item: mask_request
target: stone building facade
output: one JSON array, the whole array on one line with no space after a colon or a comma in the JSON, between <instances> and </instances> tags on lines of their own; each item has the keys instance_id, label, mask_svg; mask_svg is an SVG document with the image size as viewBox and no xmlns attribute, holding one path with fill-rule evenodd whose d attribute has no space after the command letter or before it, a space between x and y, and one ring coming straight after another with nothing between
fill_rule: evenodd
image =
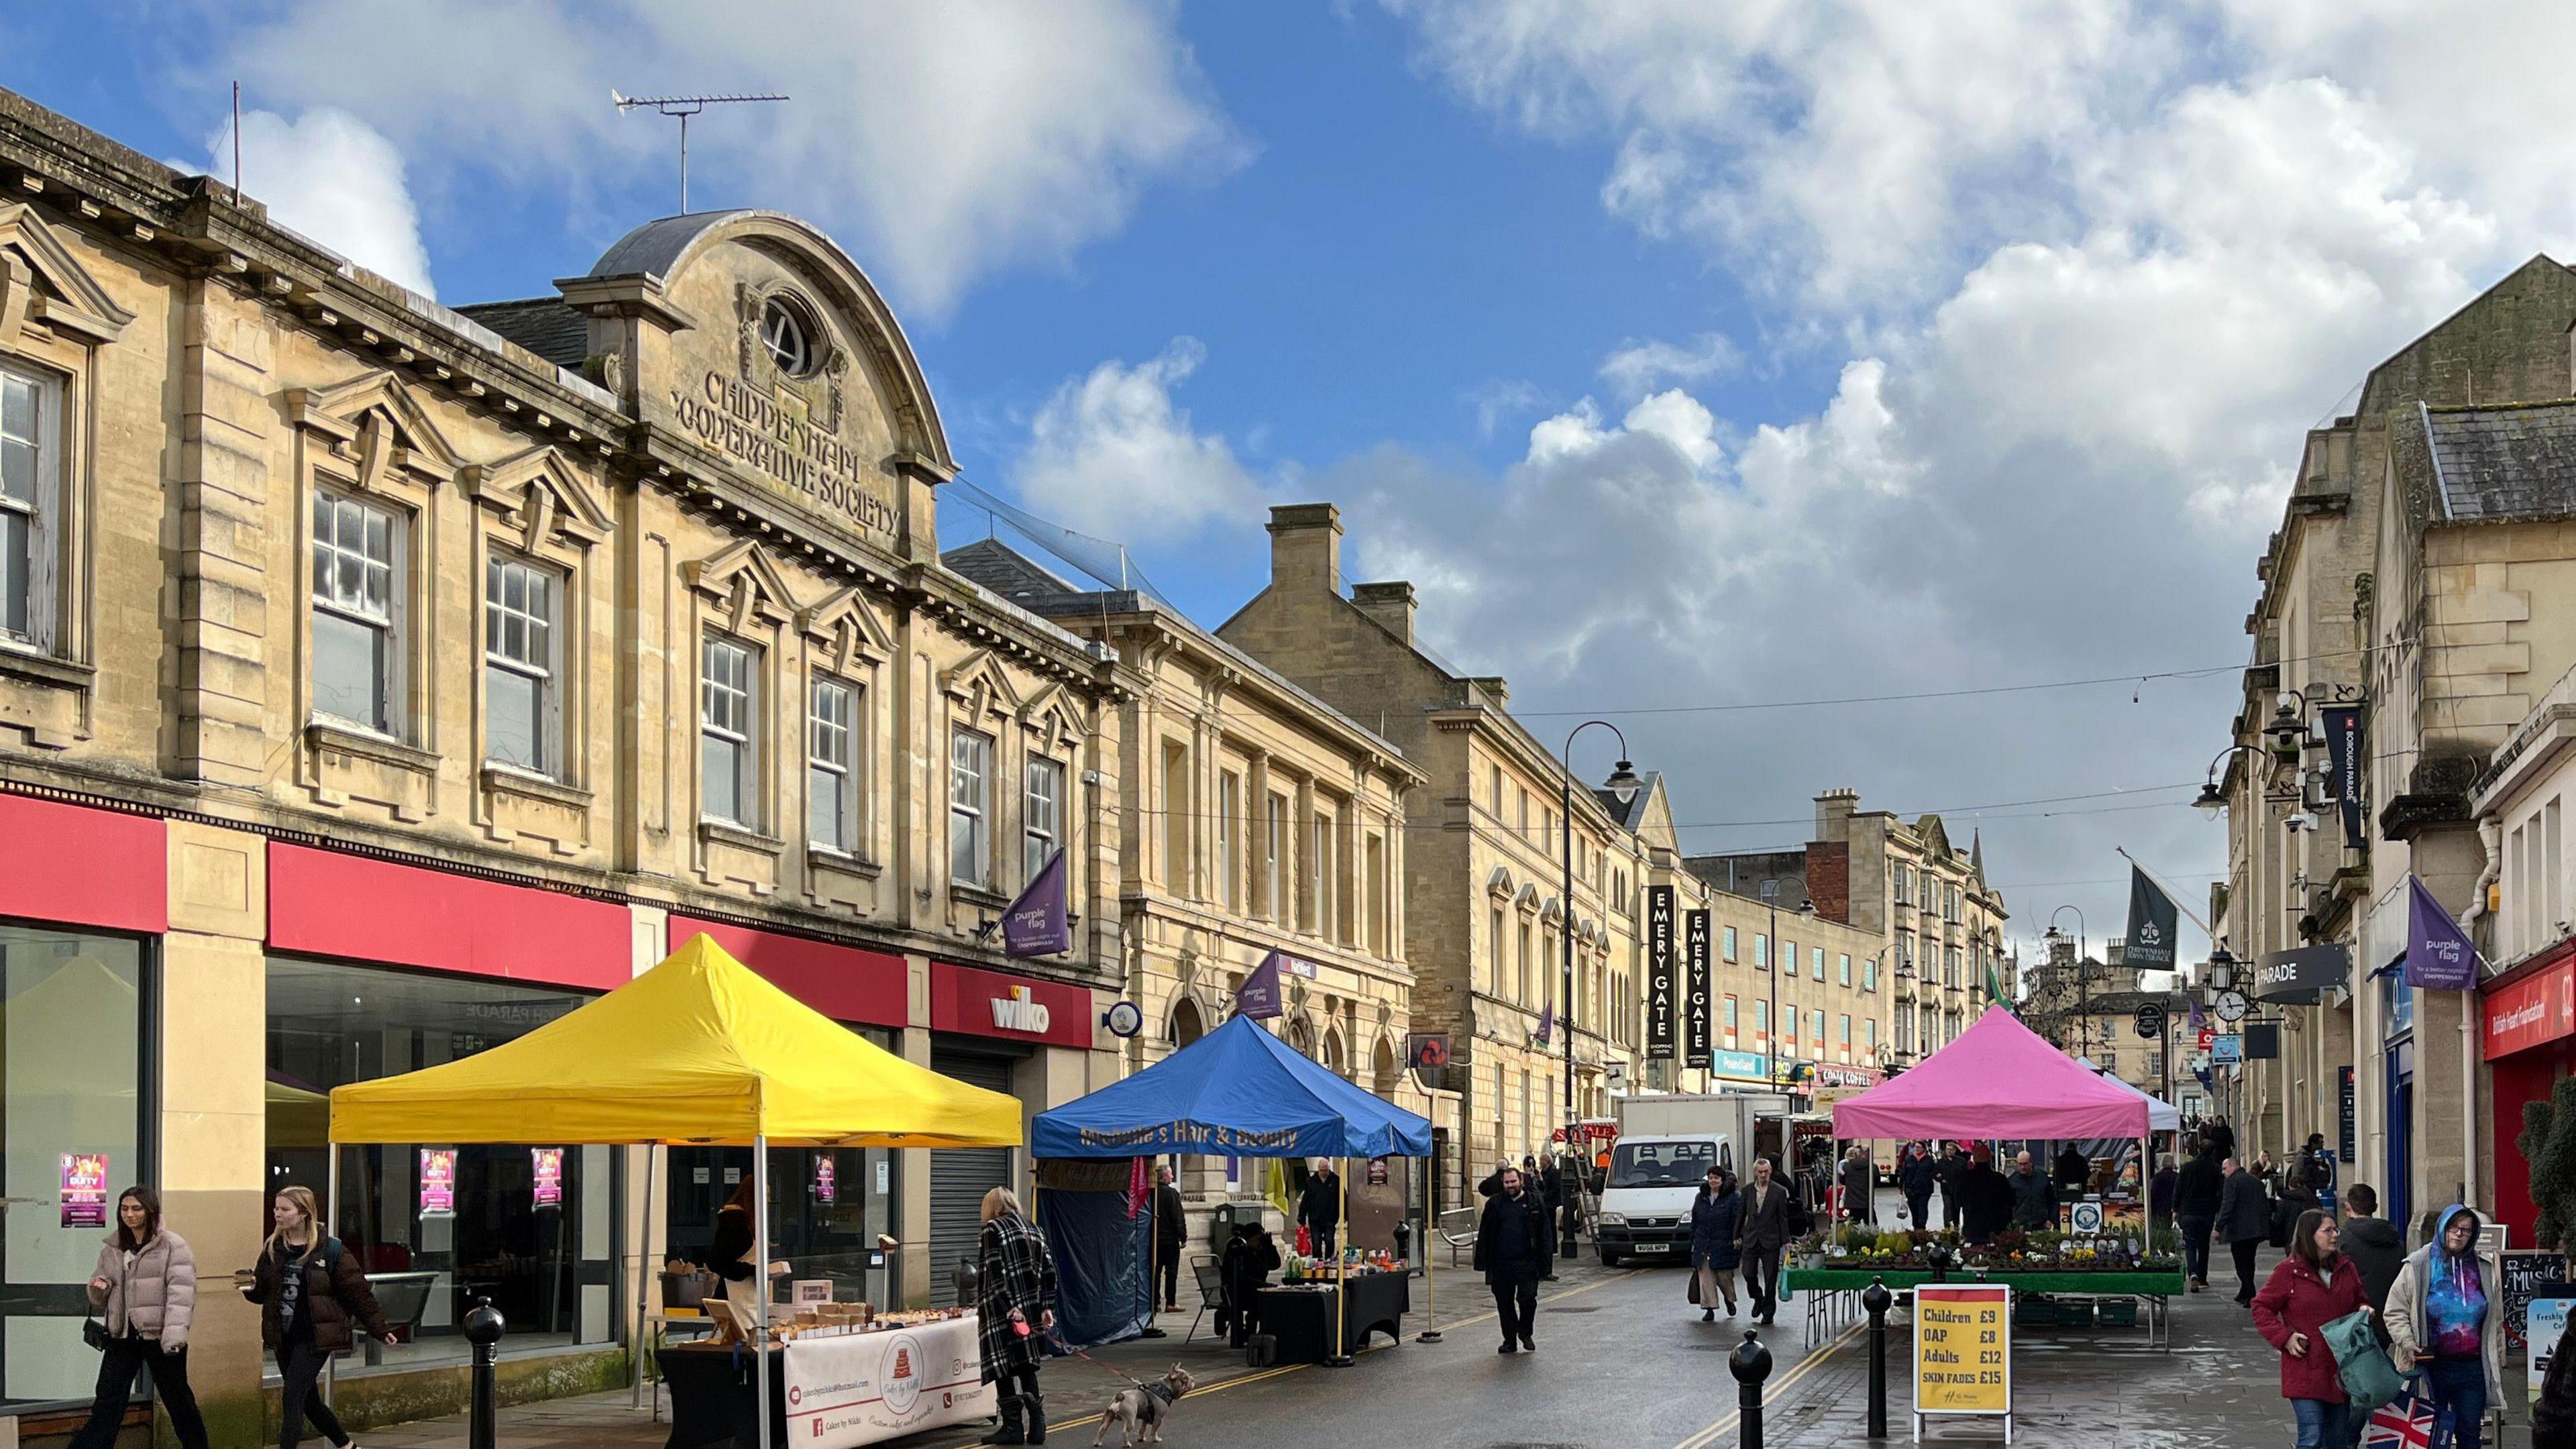
<instances>
[{"instance_id":1,"label":"stone building facade","mask_svg":"<svg viewBox=\"0 0 2576 1449\"><path fill-rule=\"evenodd\" d=\"M1691 856L1688 868L1721 891L1811 910L1819 922L1847 930L1854 952L1883 962L1886 991L1867 1008L1878 1017L1888 1066L1906 1066L1955 1039L2001 993L2014 1000L2013 965L2003 947L2003 927L2009 916L2000 893L1987 884L1981 841L1955 846L1940 816L1926 815L1909 824L1887 811L1861 811L1856 790L1833 789L1816 796L1816 837L1800 849Z\"/></svg>"},{"instance_id":2,"label":"stone building facade","mask_svg":"<svg viewBox=\"0 0 2576 1449\"><path fill-rule=\"evenodd\" d=\"M1638 940L1649 867L1646 853L1589 784L1567 777L1553 752L1508 713L1503 679L1465 675L1438 658L1415 634L1415 590L1402 582L1363 584L1341 593L1339 512L1329 503L1273 508L1271 581L1217 632L1218 637L1393 741L1420 777L1405 804L1403 950L1414 977L1413 1030L1450 1035L1455 1114L1437 1123L1451 1145L1452 1202L1460 1164L1540 1152L1568 1114L1568 1082L1576 1116L1605 1114L1614 1080L1633 1080L1641 1021ZM1574 949L1574 997L1566 1000L1564 942L1569 931ZM1562 887L1568 831L1574 859L1572 908Z\"/></svg>"},{"instance_id":3,"label":"stone building facade","mask_svg":"<svg viewBox=\"0 0 2576 1449\"><path fill-rule=\"evenodd\" d=\"M2576 657L2575 451L2568 449L2569 323L2576 318L2576 273L2539 256L2371 370L2353 413L2311 434L2283 520L2257 570L2264 587L2248 623L2256 653L2219 781L2229 807L2230 870L2221 923L2234 955L2251 963L2292 948L2340 948L2348 969L2340 987L2264 1010L2282 1026L2280 1057L2251 1063L2220 1094L2260 1147L2276 1151L2321 1132L2345 1159L2344 1180L2370 1180L2400 1214L2465 1199L2490 1208L2515 1126L2498 1131L2478 1026L2485 992L2411 990L2391 967L2406 950L2409 875L2419 878L2496 960L2488 898L2503 861L2476 818L2472 796L2500 750ZM2320 708L2341 703L2360 709L2361 744L2353 831L2325 773Z\"/></svg>"},{"instance_id":4,"label":"stone building facade","mask_svg":"<svg viewBox=\"0 0 2576 1449\"><path fill-rule=\"evenodd\" d=\"M875 287L830 238L788 215L731 211L646 223L544 299L452 309L392 286L270 223L261 206L0 93L0 878L0 962L8 972L10 1192L48 1205L10 1220L0 1418L32 1436L90 1392L77 1303L97 1234L55 1222L54 1154L104 1153L112 1182L152 1181L208 1266L252 1261L271 1186L325 1176L315 1105L329 1087L471 1052L551 1019L705 930L790 991L911 1059L1018 1094L1033 1112L1107 1082L1120 1068L1100 1012L1121 990L1120 727L1135 679L1107 646L1003 603L940 565L935 501L954 465L918 361ZM420 1345L343 1374L345 1412L418 1412L452 1391L465 1280L487 1263L531 1264L480 1286L512 1297L513 1393L557 1389L618 1370L640 1263L701 1244L748 1151L668 1149L645 1202L643 1153L568 1143L551 1163L566 1228L551 1249L515 1240L534 1176L527 1149L347 1150L333 1220L372 1269L426 1275ZM783 1154L782 1247L883 1302L937 1298L963 1231L959 1199L1026 1174L1017 1152ZM262 1439L258 1329L232 1294L202 1300L192 1374L230 1444ZM992 928L1005 901L1051 852L1067 854L1082 932L1063 959L1008 961Z\"/></svg>"},{"instance_id":5,"label":"stone building facade","mask_svg":"<svg viewBox=\"0 0 2576 1449\"><path fill-rule=\"evenodd\" d=\"M1144 1010L1148 1028L1126 1045L1129 1070L1150 1066L1225 1021L1244 978L1275 950L1286 961L1284 1014L1270 1026L1304 1054L1405 1109L1436 1117L1442 1108L1404 1066L1414 981L1405 953L1406 800L1425 780L1395 745L1150 595L1130 590L1083 590L1005 544L989 539L949 551L947 564L1013 604L1113 650L1119 660L1118 887L1127 995ZM1259 1194L1260 1182L1228 1177L1228 1158L1187 1159L1180 1182L1194 1210L1222 1198Z\"/></svg>"}]
</instances>

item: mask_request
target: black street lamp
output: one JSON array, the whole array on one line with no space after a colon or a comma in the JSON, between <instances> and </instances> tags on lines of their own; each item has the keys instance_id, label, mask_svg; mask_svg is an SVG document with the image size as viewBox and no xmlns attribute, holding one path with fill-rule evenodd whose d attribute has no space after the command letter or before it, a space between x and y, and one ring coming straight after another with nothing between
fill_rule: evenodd
<instances>
[{"instance_id":1,"label":"black street lamp","mask_svg":"<svg viewBox=\"0 0 2576 1449\"><path fill-rule=\"evenodd\" d=\"M1563 965L1562 1007L1557 1022L1563 1033L1564 1077L1565 1151L1572 1155L1581 1134L1575 1094L1575 921L1573 841L1573 771L1570 752L1577 736L1593 726L1609 728L1618 739L1620 757L1607 785L1624 807L1644 784L1634 773L1623 731L1605 720L1587 720L1569 733L1562 756L1562 802L1560 836L1562 887L1559 927ZM1570 1259L1576 1251L1573 1215L1564 1217L1562 1254Z\"/></svg>"}]
</instances>

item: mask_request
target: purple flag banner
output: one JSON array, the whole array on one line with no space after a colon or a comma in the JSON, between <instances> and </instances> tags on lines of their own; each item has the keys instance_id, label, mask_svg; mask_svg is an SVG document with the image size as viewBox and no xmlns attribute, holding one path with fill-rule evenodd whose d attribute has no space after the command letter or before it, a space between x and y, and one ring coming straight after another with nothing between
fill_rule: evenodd
<instances>
[{"instance_id":1,"label":"purple flag banner","mask_svg":"<svg viewBox=\"0 0 2576 1449\"><path fill-rule=\"evenodd\" d=\"M2478 985L2478 955L2465 932L2419 878L2409 874L2409 932L2404 978L2408 986L2446 990L2472 990Z\"/></svg>"},{"instance_id":2,"label":"purple flag banner","mask_svg":"<svg viewBox=\"0 0 2576 1449\"><path fill-rule=\"evenodd\" d=\"M1275 950L1270 952L1246 979L1236 993L1236 1015L1258 1019L1277 1018L1283 1013L1282 956Z\"/></svg>"},{"instance_id":3,"label":"purple flag banner","mask_svg":"<svg viewBox=\"0 0 2576 1449\"><path fill-rule=\"evenodd\" d=\"M1016 959L1068 953L1072 947L1065 852L1059 848L1004 912L1003 930L1006 955Z\"/></svg>"},{"instance_id":4,"label":"purple flag banner","mask_svg":"<svg viewBox=\"0 0 2576 1449\"><path fill-rule=\"evenodd\" d=\"M1534 1039L1536 1044L1542 1047L1549 1045L1552 1036L1556 1018L1552 999L1545 1006Z\"/></svg>"},{"instance_id":5,"label":"purple flag banner","mask_svg":"<svg viewBox=\"0 0 2576 1449\"><path fill-rule=\"evenodd\" d=\"M2197 997L2191 997L2187 1000L2189 1029L2196 1034L2205 1028L2206 1020L2203 1006Z\"/></svg>"}]
</instances>

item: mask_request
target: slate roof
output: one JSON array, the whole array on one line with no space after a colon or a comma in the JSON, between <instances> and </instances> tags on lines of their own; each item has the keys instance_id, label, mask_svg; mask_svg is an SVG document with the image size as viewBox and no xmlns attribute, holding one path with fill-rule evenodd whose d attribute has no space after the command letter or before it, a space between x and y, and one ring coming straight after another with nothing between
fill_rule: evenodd
<instances>
[{"instance_id":1,"label":"slate roof","mask_svg":"<svg viewBox=\"0 0 2576 1449\"><path fill-rule=\"evenodd\" d=\"M2419 407L2444 518L2460 522L2576 515L2576 400L2547 403L2455 408Z\"/></svg>"},{"instance_id":2,"label":"slate roof","mask_svg":"<svg viewBox=\"0 0 2576 1449\"><path fill-rule=\"evenodd\" d=\"M454 310L558 366L579 369L588 356L587 318L558 298L534 298L460 306Z\"/></svg>"},{"instance_id":3,"label":"slate roof","mask_svg":"<svg viewBox=\"0 0 2576 1449\"><path fill-rule=\"evenodd\" d=\"M1038 597L1081 593L1074 585L992 537L945 551L940 560L948 569L970 579L1003 598L1023 603Z\"/></svg>"}]
</instances>

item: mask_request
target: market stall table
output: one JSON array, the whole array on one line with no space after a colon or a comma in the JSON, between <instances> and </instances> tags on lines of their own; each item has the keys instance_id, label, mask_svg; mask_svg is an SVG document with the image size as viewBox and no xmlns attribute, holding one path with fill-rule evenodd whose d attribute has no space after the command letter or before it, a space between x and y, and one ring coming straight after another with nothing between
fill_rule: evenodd
<instances>
[{"instance_id":1,"label":"market stall table","mask_svg":"<svg viewBox=\"0 0 2576 1449\"><path fill-rule=\"evenodd\" d=\"M981 1382L977 1315L968 1313L937 1321L858 1333L802 1335L770 1350L770 1425L772 1442L816 1449L849 1449L947 1425L991 1419L998 1410L994 1386ZM662 1351L659 1364L672 1401L672 1430L665 1449L694 1449L727 1442L745 1446L755 1441L756 1369L748 1345L673 1344Z\"/></svg>"},{"instance_id":2,"label":"market stall table","mask_svg":"<svg viewBox=\"0 0 2576 1449\"><path fill-rule=\"evenodd\" d=\"M1331 1307L1339 1289L1328 1279L1266 1287L1254 1296L1259 1330L1276 1338L1276 1363L1321 1363L1335 1351ZM1371 1331L1381 1331L1400 1342L1402 1317L1409 1309L1409 1272L1368 1272L1348 1278L1342 1340L1351 1352L1364 1345Z\"/></svg>"}]
</instances>

